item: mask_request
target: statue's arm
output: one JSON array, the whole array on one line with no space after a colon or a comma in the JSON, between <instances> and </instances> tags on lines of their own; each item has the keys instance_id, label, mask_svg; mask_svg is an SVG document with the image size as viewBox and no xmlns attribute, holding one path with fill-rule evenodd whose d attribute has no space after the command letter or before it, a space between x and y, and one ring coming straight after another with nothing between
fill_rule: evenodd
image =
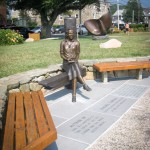
<instances>
[{"instance_id":1,"label":"statue's arm","mask_svg":"<svg viewBox=\"0 0 150 150\"><path fill-rule=\"evenodd\" d=\"M68 60L69 59L65 56L64 51L64 42L62 41L60 45L60 55L62 59Z\"/></svg>"},{"instance_id":2,"label":"statue's arm","mask_svg":"<svg viewBox=\"0 0 150 150\"><path fill-rule=\"evenodd\" d=\"M75 60L78 60L79 59L80 51L80 44L81 43L77 42L76 47L76 56Z\"/></svg>"}]
</instances>

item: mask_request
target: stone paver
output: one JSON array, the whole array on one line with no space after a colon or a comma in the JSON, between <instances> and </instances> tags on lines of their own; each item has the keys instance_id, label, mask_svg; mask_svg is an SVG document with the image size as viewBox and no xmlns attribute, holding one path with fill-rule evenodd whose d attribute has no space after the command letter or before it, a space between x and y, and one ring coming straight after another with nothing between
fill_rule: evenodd
<instances>
[{"instance_id":1,"label":"stone paver","mask_svg":"<svg viewBox=\"0 0 150 150\"><path fill-rule=\"evenodd\" d=\"M99 150L104 149L108 150L117 149L132 149L132 141L134 149L139 149L134 145L138 145L139 140L132 139L139 135L140 140L147 140L148 136L150 132L149 127L145 127L145 131L138 131L143 124L136 124L136 121L142 119L146 122L144 117L140 116L140 110L144 110L144 114L148 116L150 112L150 107L147 106L148 100L142 103L143 95L146 93L150 93L150 77L140 80L130 79L120 80L118 79L114 80L110 80L110 82L106 83L99 82L99 80L87 81L87 82L93 90L90 92L84 91L80 84L77 90L77 102L72 104L71 99L71 90L62 89L50 94L45 96L46 100L54 121L58 134L58 139L53 144L48 146L45 150L83 150L87 149L92 150ZM128 132L131 132L134 128L131 127L135 125L136 133L132 138L128 136L133 136ZM122 142L126 145L124 145L119 141L127 140L127 138L131 138L130 147L126 141ZM144 150L145 147L141 145L140 149ZM139 134L148 134L148 135L141 135ZM144 141L144 142L148 144L148 142ZM125 135L127 131L127 135ZM125 122L121 121L124 120Z\"/></svg>"}]
</instances>

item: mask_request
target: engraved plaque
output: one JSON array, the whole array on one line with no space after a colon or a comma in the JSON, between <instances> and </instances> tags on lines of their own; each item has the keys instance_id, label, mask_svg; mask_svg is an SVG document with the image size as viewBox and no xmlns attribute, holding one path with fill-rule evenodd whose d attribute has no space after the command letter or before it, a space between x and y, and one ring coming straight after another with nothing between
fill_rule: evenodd
<instances>
[{"instance_id":1,"label":"engraved plaque","mask_svg":"<svg viewBox=\"0 0 150 150\"><path fill-rule=\"evenodd\" d=\"M94 105L94 106L89 109L92 111L94 111L108 114L117 116L121 116L124 113L135 103L137 99L132 99L121 97L110 95L106 97L99 102Z\"/></svg>"},{"instance_id":2,"label":"engraved plaque","mask_svg":"<svg viewBox=\"0 0 150 150\"><path fill-rule=\"evenodd\" d=\"M148 88L143 86L133 85L124 84L123 86L114 92L112 93L115 95L127 97L134 98L140 98L141 95L142 97L142 95Z\"/></svg>"},{"instance_id":3,"label":"engraved plaque","mask_svg":"<svg viewBox=\"0 0 150 150\"><path fill-rule=\"evenodd\" d=\"M116 117L99 113L95 112L85 111L84 112L80 114L71 120L67 122L58 128L57 130L59 134L65 136L69 138L75 139L88 144L92 143L95 140L105 131L119 118L117 117Z\"/></svg>"}]
</instances>

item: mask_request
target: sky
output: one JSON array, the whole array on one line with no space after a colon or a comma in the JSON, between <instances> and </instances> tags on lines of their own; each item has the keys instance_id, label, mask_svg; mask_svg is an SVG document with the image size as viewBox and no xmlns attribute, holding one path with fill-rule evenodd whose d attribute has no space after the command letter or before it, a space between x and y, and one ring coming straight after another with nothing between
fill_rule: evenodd
<instances>
[{"instance_id":1,"label":"sky","mask_svg":"<svg viewBox=\"0 0 150 150\"><path fill-rule=\"evenodd\" d=\"M140 0L142 7L146 8L149 7L150 7L150 0ZM125 5L128 1L129 0L118 0L120 4ZM116 4L117 2L117 0L106 0L112 4Z\"/></svg>"}]
</instances>

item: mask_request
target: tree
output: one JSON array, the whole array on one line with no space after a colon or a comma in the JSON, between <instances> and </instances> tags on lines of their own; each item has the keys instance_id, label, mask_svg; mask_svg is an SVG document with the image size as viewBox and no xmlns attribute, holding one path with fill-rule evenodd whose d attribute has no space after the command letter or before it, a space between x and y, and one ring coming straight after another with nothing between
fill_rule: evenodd
<instances>
[{"instance_id":1,"label":"tree","mask_svg":"<svg viewBox=\"0 0 150 150\"><path fill-rule=\"evenodd\" d=\"M140 0L129 0L125 8L125 10L123 14L124 21L127 22L132 22L133 19L135 21L133 22L140 23L138 22L143 22L144 18L143 9L141 5Z\"/></svg>"},{"instance_id":2,"label":"tree","mask_svg":"<svg viewBox=\"0 0 150 150\"><path fill-rule=\"evenodd\" d=\"M114 4L110 6L110 11L112 14L113 15L117 10L117 6L118 5ZM119 5L119 9L121 10L126 8L125 7L124 5Z\"/></svg>"},{"instance_id":3,"label":"tree","mask_svg":"<svg viewBox=\"0 0 150 150\"><path fill-rule=\"evenodd\" d=\"M97 0L37 0L39 1L33 0L15 0L15 3L13 3L14 8L18 10L31 10L35 12L36 14L40 14L41 18L41 23L43 27L43 33L45 30L46 37L50 37L51 36L50 29L55 21L58 15L66 12L70 10L78 10L79 8L82 9L87 5L89 5L93 3L97 2ZM8 0L11 1L13 0Z\"/></svg>"}]
</instances>

